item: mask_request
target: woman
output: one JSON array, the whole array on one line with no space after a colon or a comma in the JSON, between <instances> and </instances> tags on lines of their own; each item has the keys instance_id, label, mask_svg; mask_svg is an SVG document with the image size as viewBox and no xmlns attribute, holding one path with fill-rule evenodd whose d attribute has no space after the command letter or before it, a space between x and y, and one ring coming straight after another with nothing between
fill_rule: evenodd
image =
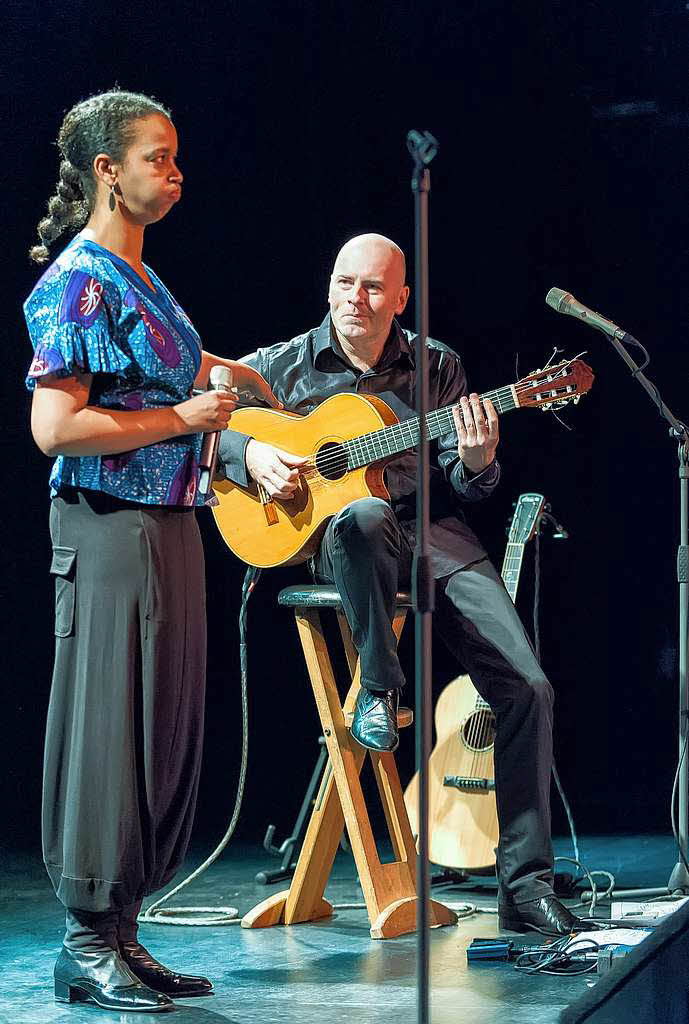
<instances>
[{"instance_id":1,"label":"woman","mask_svg":"<svg viewBox=\"0 0 689 1024\"><path fill-rule=\"evenodd\" d=\"M181 196L182 175L177 166L177 136L168 111L148 97L113 90L84 100L67 113L59 132L60 181L38 230L42 243L30 251L35 262L48 262L48 245L64 231L85 226L47 269L24 305L35 354L26 383L33 392L31 431L42 452L57 457L52 473L50 522L56 590L56 652L45 747L43 814L43 856L57 896L66 907L67 934L55 968L55 996L60 1001L91 1001L106 1009L157 1011L171 1007L170 995L204 995L213 989L208 979L177 974L156 961L137 940L137 917L143 897L165 886L182 862L191 829L200 767L205 676L205 608L203 555L193 509L205 499L197 490L201 434L225 428L235 403L229 391L208 391L191 398L192 386L205 387L212 364L231 366L234 382L277 405L266 383L250 368L205 353L191 322L159 278L141 261L144 228L164 217Z\"/></svg>"}]
</instances>

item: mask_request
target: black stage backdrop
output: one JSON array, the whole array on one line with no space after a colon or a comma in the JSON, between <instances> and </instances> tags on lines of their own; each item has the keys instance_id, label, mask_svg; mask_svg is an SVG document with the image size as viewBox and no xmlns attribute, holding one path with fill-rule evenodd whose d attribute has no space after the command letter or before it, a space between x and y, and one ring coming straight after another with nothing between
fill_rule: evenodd
<instances>
[{"instance_id":1,"label":"black stage backdrop","mask_svg":"<svg viewBox=\"0 0 689 1024\"><path fill-rule=\"evenodd\" d=\"M500 565L512 503L522 491L541 491L572 535L568 542L542 541L542 657L557 694L556 746L561 775L580 830L666 830L677 743L676 453L665 426L604 337L545 308L543 297L551 285L561 286L647 342L652 358L649 373L680 418L687 412L687 166L689 14L683 2L584 4L477 2L295 2L192 4L25 3L8 0L1 15L4 382L2 460L5 469L2 597L4 701L0 737L4 766L4 843L38 849L41 756L52 652L52 596L47 525L49 463L31 443L23 379L30 356L20 305L38 275L25 256L58 172L54 140L63 112L80 98L115 85L153 94L171 107L179 134L185 198L165 222L148 230L144 257L171 286L212 352L235 357L320 323L333 256L348 236L371 229L391 235L413 256L413 209L405 134L410 127L431 129L441 144L431 172L431 333L460 351L476 391L499 386L544 363L556 344L572 355L586 349L597 378L592 393L563 416L571 430L536 410L508 416L501 423L502 485L490 503L470 509L471 521ZM250 769L239 836L260 840L269 820L287 835L317 751L318 725L290 614L274 607L278 588L306 578L300 569L266 572L250 606ZM234 801L240 754L240 710L237 617L243 568L224 546L207 511L201 513L208 567L210 646L207 738L196 835L209 843L223 831ZM530 624L534 546L528 552L518 606ZM434 661L437 687L456 672L439 646ZM399 756L405 781L414 763L410 734ZM411 680L411 635L402 646ZM555 827L562 832L565 818L555 799ZM413 299L403 322L413 325Z\"/></svg>"}]
</instances>

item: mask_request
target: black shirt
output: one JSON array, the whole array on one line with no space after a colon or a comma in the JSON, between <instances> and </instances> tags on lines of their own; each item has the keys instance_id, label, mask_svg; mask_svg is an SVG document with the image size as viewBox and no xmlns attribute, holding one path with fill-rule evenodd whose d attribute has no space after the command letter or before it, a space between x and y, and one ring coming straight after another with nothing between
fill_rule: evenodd
<instances>
[{"instance_id":1,"label":"black shirt","mask_svg":"<svg viewBox=\"0 0 689 1024\"><path fill-rule=\"evenodd\" d=\"M415 335L401 328L395 319L381 357L375 367L362 372L348 361L336 339L329 313L321 325L286 342L260 349L241 360L254 367L267 381L287 411L307 415L328 397L345 392L376 395L390 407L401 422L416 416ZM464 520L460 503L477 501L489 495L498 483L500 472L497 460L477 475L471 475L458 457L456 433L452 430L432 443L430 474L430 544L434 574L438 579L486 555L480 543ZM429 409L437 409L457 403L469 390L459 356L447 346L428 337L429 377ZM394 457L385 468L385 481L394 511L413 548L415 527L416 451L411 449ZM244 455L248 437L230 429L223 432L219 454L227 478L244 487L249 484Z\"/></svg>"}]
</instances>

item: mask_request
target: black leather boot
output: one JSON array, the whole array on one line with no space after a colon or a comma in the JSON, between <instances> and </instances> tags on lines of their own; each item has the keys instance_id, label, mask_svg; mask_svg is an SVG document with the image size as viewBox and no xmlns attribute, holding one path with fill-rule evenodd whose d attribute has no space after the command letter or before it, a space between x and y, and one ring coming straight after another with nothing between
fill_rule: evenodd
<instances>
[{"instance_id":1,"label":"black leather boot","mask_svg":"<svg viewBox=\"0 0 689 1024\"><path fill-rule=\"evenodd\" d=\"M541 897L523 903L499 902L498 909L499 928L523 933L533 930L549 935L564 936L584 927L584 923L574 915L552 894L547 894Z\"/></svg>"},{"instance_id":2,"label":"black leather boot","mask_svg":"<svg viewBox=\"0 0 689 1024\"><path fill-rule=\"evenodd\" d=\"M391 752L397 749L399 741L397 719L399 696L399 689L393 689L386 691L371 691L362 687L357 697L351 729L351 735L363 746L368 749Z\"/></svg>"},{"instance_id":3,"label":"black leather boot","mask_svg":"<svg viewBox=\"0 0 689 1024\"><path fill-rule=\"evenodd\" d=\"M56 963L54 971L54 989L56 1001L68 1003L83 1002L94 1003L104 1009L126 1012L160 1012L173 1008L174 1004L168 996L147 987L131 972L117 951L108 948L98 952L79 952L63 947Z\"/></svg>"},{"instance_id":4,"label":"black leather boot","mask_svg":"<svg viewBox=\"0 0 689 1024\"><path fill-rule=\"evenodd\" d=\"M135 940L120 942L120 950L122 958L130 970L139 980L152 989L169 996L180 997L192 997L212 994L213 988L212 983L206 977L180 974L169 969L154 958L145 947Z\"/></svg>"}]
</instances>

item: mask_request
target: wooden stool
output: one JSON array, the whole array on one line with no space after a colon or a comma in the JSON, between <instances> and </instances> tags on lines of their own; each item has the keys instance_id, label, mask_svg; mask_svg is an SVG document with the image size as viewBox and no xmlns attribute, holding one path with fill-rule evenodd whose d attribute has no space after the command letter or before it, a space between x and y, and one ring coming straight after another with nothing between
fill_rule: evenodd
<instances>
[{"instance_id":1,"label":"wooden stool","mask_svg":"<svg viewBox=\"0 0 689 1024\"><path fill-rule=\"evenodd\" d=\"M295 617L330 759L317 797L290 888L261 902L242 919L242 927L268 927L279 923L294 924L332 915L333 907L323 896L345 823L367 907L372 938L389 938L416 930L416 851L393 754L368 751L350 737L349 728L360 683L360 664L337 590L331 586L305 586L283 589L278 596L279 605L295 608ZM371 759L396 859L391 863L380 862L359 777L368 752ZM352 681L343 706L341 705L320 619L321 608L333 608L336 612ZM439 902L430 900L431 927L456 923L456 914ZM393 629L398 640L411 602L409 594L398 594ZM410 725L413 717L408 709L398 716L399 727Z\"/></svg>"}]
</instances>

